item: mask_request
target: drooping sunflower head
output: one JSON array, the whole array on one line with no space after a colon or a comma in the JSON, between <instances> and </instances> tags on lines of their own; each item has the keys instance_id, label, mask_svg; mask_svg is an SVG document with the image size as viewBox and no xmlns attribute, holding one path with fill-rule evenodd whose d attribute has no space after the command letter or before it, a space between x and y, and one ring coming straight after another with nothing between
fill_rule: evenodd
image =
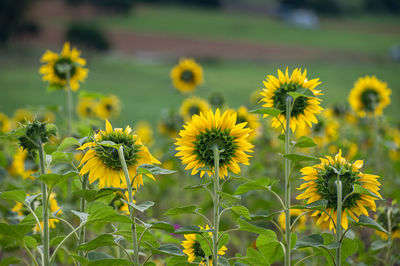
<instances>
[{"instance_id":1,"label":"drooping sunflower head","mask_svg":"<svg viewBox=\"0 0 400 266\"><path fill-rule=\"evenodd\" d=\"M4 113L0 113L0 133L4 133L9 131L10 129L10 121L8 117Z\"/></svg>"},{"instance_id":2,"label":"drooping sunflower head","mask_svg":"<svg viewBox=\"0 0 400 266\"><path fill-rule=\"evenodd\" d=\"M378 223L378 224L382 225L385 229L388 229L389 225L388 220L389 214L390 216L391 228L390 227L391 237L393 239L400 239L400 210L396 203L397 202L392 202L391 205L387 206L380 206L377 210L376 219ZM376 230L376 234L381 238L385 240L389 239L388 238L388 234L387 233Z\"/></svg>"},{"instance_id":3,"label":"drooping sunflower head","mask_svg":"<svg viewBox=\"0 0 400 266\"><path fill-rule=\"evenodd\" d=\"M191 175L195 175L199 172L198 168L208 167L212 170L214 169L214 156L213 149L216 145L220 151L219 170L219 177L223 179L230 172L237 173L241 172L238 163L248 165L250 155L246 154L252 151L253 145L249 143L248 138L251 129L245 127L246 123L236 124L237 114L230 111L226 111L221 115L218 108L214 114L211 109L206 113L193 116L191 121L186 123L183 130L179 133L180 136L175 143L177 152L176 156L181 157L182 163L187 165L185 169L192 169ZM206 172L211 176L213 171L209 171L200 170L200 177Z\"/></svg>"},{"instance_id":4,"label":"drooping sunflower head","mask_svg":"<svg viewBox=\"0 0 400 266\"><path fill-rule=\"evenodd\" d=\"M194 115L198 115L201 113L206 113L210 108L210 106L207 101L198 97L191 97L184 100L180 108L180 113L181 115L184 119L184 121L189 121L192 117Z\"/></svg>"},{"instance_id":5,"label":"drooping sunflower head","mask_svg":"<svg viewBox=\"0 0 400 266\"><path fill-rule=\"evenodd\" d=\"M141 140L142 140L143 144L148 146L151 147L154 143L153 131L151 125L148 121L140 121L136 124L135 131L136 133Z\"/></svg>"},{"instance_id":6,"label":"drooping sunflower head","mask_svg":"<svg viewBox=\"0 0 400 266\"><path fill-rule=\"evenodd\" d=\"M293 230L298 231L302 230L306 228L306 221L307 219L305 215L303 215L302 214L305 212L300 209L290 209L290 224L292 225L296 218L300 216L301 214L302 216L301 216L296 223L296 224ZM286 220L285 213L283 212L279 215L278 220L279 224L282 229L285 230L286 226Z\"/></svg>"},{"instance_id":7,"label":"drooping sunflower head","mask_svg":"<svg viewBox=\"0 0 400 266\"><path fill-rule=\"evenodd\" d=\"M317 225L324 224L329 226L330 230L332 230L336 221L337 213L337 195L336 180L339 172L339 178L342 184L342 200L349 194L353 192L353 189L356 184L379 196L380 182L378 181L379 175L363 174L360 170L363 165L363 160L358 160L353 163L348 162L345 158L343 158L340 151L334 158L327 156L324 158L320 158L321 162L317 165L305 167L300 170L303 176L302 179L308 181L296 189L305 191L298 195L296 199L301 200L306 200L307 204L320 200L327 200L327 205L324 213L317 209L311 216L321 216L317 221ZM358 216L362 214L368 216L367 207L374 211L376 210L375 198L371 196L359 193L353 193L343 203L341 220L341 224L343 228L347 229L348 225L348 220L347 215L350 215L354 220L358 221ZM334 222L329 218L329 214L333 218Z\"/></svg>"},{"instance_id":8,"label":"drooping sunflower head","mask_svg":"<svg viewBox=\"0 0 400 266\"><path fill-rule=\"evenodd\" d=\"M238 124L243 123L247 123L247 127L251 129L252 130L249 134L249 140L252 140L261 135L261 125L259 122L259 117L257 114L253 114L249 113L247 108L244 106L240 106L237 110L237 119L236 123Z\"/></svg>"},{"instance_id":9,"label":"drooping sunflower head","mask_svg":"<svg viewBox=\"0 0 400 266\"><path fill-rule=\"evenodd\" d=\"M60 54L55 53L49 50L44 53L40 61L44 64L39 70L39 74L43 74L43 81L48 81L51 85L55 85L63 89L67 84L67 80L69 76L71 89L75 91L79 89L79 83L84 81L88 74L88 69L84 68L86 64L86 60L80 57L81 52L74 48L71 49L69 42L66 42Z\"/></svg>"},{"instance_id":10,"label":"drooping sunflower head","mask_svg":"<svg viewBox=\"0 0 400 266\"><path fill-rule=\"evenodd\" d=\"M92 118L96 117L97 113L96 114L97 105L97 101L93 98L85 97L80 99L79 99L78 103L76 107L76 111L79 117Z\"/></svg>"},{"instance_id":11,"label":"drooping sunflower head","mask_svg":"<svg viewBox=\"0 0 400 266\"><path fill-rule=\"evenodd\" d=\"M99 189L108 186L115 187L126 188L125 177L122 168L117 149L102 145L102 142L107 141L117 144L122 144L125 158L132 184L135 189L138 189L140 185L143 185L143 179L141 174L137 175L137 166L144 164L161 163L151 155L147 147L143 145L140 139L137 135L131 134L131 129L128 125L124 130L120 128L113 129L110 123L106 119L106 131L100 131L94 135L93 140L85 144L78 148L80 150L88 149L82 159L79 166L83 166L80 171L80 175L88 174L89 182L92 183L99 180ZM154 175L146 174L154 180Z\"/></svg>"},{"instance_id":12,"label":"drooping sunflower head","mask_svg":"<svg viewBox=\"0 0 400 266\"><path fill-rule=\"evenodd\" d=\"M356 113L361 117L370 116L370 117L382 115L383 110L386 106L390 104L390 100L391 90L387 87L387 83L381 81L374 76L366 76L360 78L355 82L348 99L351 106Z\"/></svg>"},{"instance_id":13,"label":"drooping sunflower head","mask_svg":"<svg viewBox=\"0 0 400 266\"><path fill-rule=\"evenodd\" d=\"M192 262L196 261L202 265L207 265L206 262L206 255L202 247L201 248L201 244L197 239L197 237L201 237L201 236L194 234L185 234L184 236L185 240L181 244L184 248L183 253L185 253L188 257L188 261L192 263ZM221 246L219 250L218 251L218 255L223 255L225 254L227 250L226 246ZM206 227L199 226L201 230L208 230L210 229L208 225L206 225ZM212 265L212 257L211 254L208 258L210 265ZM212 233L210 232L207 234L211 237L212 237Z\"/></svg>"},{"instance_id":14,"label":"drooping sunflower head","mask_svg":"<svg viewBox=\"0 0 400 266\"><path fill-rule=\"evenodd\" d=\"M113 95L112 95L108 97L102 97L97 105L97 110L96 108L97 114L98 116L103 119L109 119L110 117L114 117L119 115L120 111L120 102L117 96Z\"/></svg>"},{"instance_id":15,"label":"drooping sunflower head","mask_svg":"<svg viewBox=\"0 0 400 266\"><path fill-rule=\"evenodd\" d=\"M297 97L292 107L290 118L290 127L294 132L298 128L312 127L312 123L317 123L317 119L314 114L320 113L323 109L320 105L321 100L317 96L322 95L321 91L314 89L321 83L318 78L310 80L306 79L306 70L302 73L301 69L296 68L289 77L288 69L286 69L285 75L282 71L278 70L278 78L269 74L264 82L263 81L265 87L261 93L262 97L261 101L263 104L262 106L266 108L275 108L280 110L281 112L277 119L275 116L272 120L272 126L276 128L283 126L285 129L286 125L286 103L287 97L290 97L289 92L295 92L310 96L309 97L303 96Z\"/></svg>"},{"instance_id":16,"label":"drooping sunflower head","mask_svg":"<svg viewBox=\"0 0 400 266\"><path fill-rule=\"evenodd\" d=\"M194 59L188 58L184 58L179 61L179 64L174 67L171 71L171 77L174 87L183 93L191 92L195 90L197 86L203 83L203 71L201 66L196 63Z\"/></svg>"}]
</instances>

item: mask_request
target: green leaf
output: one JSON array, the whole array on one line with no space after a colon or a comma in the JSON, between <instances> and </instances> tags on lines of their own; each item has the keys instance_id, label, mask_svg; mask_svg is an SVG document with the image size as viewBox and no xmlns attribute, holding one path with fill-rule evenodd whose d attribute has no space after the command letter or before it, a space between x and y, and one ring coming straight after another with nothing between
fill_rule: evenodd
<instances>
[{"instance_id":1,"label":"green leaf","mask_svg":"<svg viewBox=\"0 0 400 266\"><path fill-rule=\"evenodd\" d=\"M299 138L294 146L295 147L304 148L313 147L317 145L311 138L306 136L303 136Z\"/></svg>"},{"instance_id":2,"label":"green leaf","mask_svg":"<svg viewBox=\"0 0 400 266\"><path fill-rule=\"evenodd\" d=\"M261 253L256 250L252 248L248 248L246 252L246 257L238 260L241 261L249 265L256 266L263 266L270 265L270 263L268 259L264 257Z\"/></svg>"},{"instance_id":3,"label":"green leaf","mask_svg":"<svg viewBox=\"0 0 400 266\"><path fill-rule=\"evenodd\" d=\"M167 232L172 233L176 230L175 229L173 225L169 223L161 221L157 222L150 224L149 228L152 229L157 229L162 230Z\"/></svg>"},{"instance_id":4,"label":"green leaf","mask_svg":"<svg viewBox=\"0 0 400 266\"><path fill-rule=\"evenodd\" d=\"M186 257L172 257L168 259L166 263L167 266L191 266L194 265L188 262Z\"/></svg>"},{"instance_id":5,"label":"green leaf","mask_svg":"<svg viewBox=\"0 0 400 266\"><path fill-rule=\"evenodd\" d=\"M282 112L278 109L274 108L258 108L260 109L251 110L250 113L262 114L266 115L270 115L274 117L276 117Z\"/></svg>"},{"instance_id":6,"label":"green leaf","mask_svg":"<svg viewBox=\"0 0 400 266\"><path fill-rule=\"evenodd\" d=\"M154 165L148 164L143 164L138 167L138 172L144 170L142 171L146 170L148 171L153 175L163 175L175 173L177 171L175 171L164 169L160 167Z\"/></svg>"},{"instance_id":7,"label":"green leaf","mask_svg":"<svg viewBox=\"0 0 400 266\"><path fill-rule=\"evenodd\" d=\"M360 215L359 217L359 221L355 223L356 225L368 227L376 230L384 232L384 233L388 233L386 229L385 229L374 220L370 218L369 217L364 215Z\"/></svg>"},{"instance_id":8,"label":"green leaf","mask_svg":"<svg viewBox=\"0 0 400 266\"><path fill-rule=\"evenodd\" d=\"M191 234L198 233L196 234L203 233L198 226L184 226L182 227L181 227L177 229L176 229L174 233L177 234Z\"/></svg>"},{"instance_id":9,"label":"green leaf","mask_svg":"<svg viewBox=\"0 0 400 266\"><path fill-rule=\"evenodd\" d=\"M248 182L241 185L239 185L234 194L236 195L240 195L250 191L252 190L263 189L267 190L271 189L269 187L271 184L271 179L266 177L262 178L259 178L253 181Z\"/></svg>"},{"instance_id":10,"label":"green leaf","mask_svg":"<svg viewBox=\"0 0 400 266\"><path fill-rule=\"evenodd\" d=\"M58 145L57 151L63 151L70 147L75 146L80 146L80 144L78 140L72 137L69 137L65 138L59 146Z\"/></svg>"},{"instance_id":11,"label":"green leaf","mask_svg":"<svg viewBox=\"0 0 400 266\"><path fill-rule=\"evenodd\" d=\"M56 84L49 84L47 88L47 92L57 91L62 89L63 87L62 85Z\"/></svg>"},{"instance_id":12,"label":"green leaf","mask_svg":"<svg viewBox=\"0 0 400 266\"><path fill-rule=\"evenodd\" d=\"M71 210L71 212L79 218L81 222L82 223L86 222L88 220L89 214L87 213L77 211Z\"/></svg>"},{"instance_id":13,"label":"green leaf","mask_svg":"<svg viewBox=\"0 0 400 266\"><path fill-rule=\"evenodd\" d=\"M197 207L192 205L190 206L180 207L172 208L166 212L165 211L164 215L171 216L183 214L196 214L196 211Z\"/></svg>"},{"instance_id":14,"label":"green leaf","mask_svg":"<svg viewBox=\"0 0 400 266\"><path fill-rule=\"evenodd\" d=\"M303 209L314 210L318 210L323 211L328 203L328 201L326 200L318 200L309 204L303 205L294 205L289 208L293 209Z\"/></svg>"},{"instance_id":15,"label":"green leaf","mask_svg":"<svg viewBox=\"0 0 400 266\"><path fill-rule=\"evenodd\" d=\"M50 190L56 186L56 185L61 183L77 175L77 173L73 171L72 171L61 174L57 174L53 173L47 174L43 174L38 177L38 179L45 183L49 186Z\"/></svg>"},{"instance_id":16,"label":"green leaf","mask_svg":"<svg viewBox=\"0 0 400 266\"><path fill-rule=\"evenodd\" d=\"M312 91L308 89L301 89L303 90L299 90L295 92L288 92L289 95L293 97L293 102L295 102L295 100L299 97L307 97L305 98L311 97L315 98L315 97Z\"/></svg>"},{"instance_id":17,"label":"green leaf","mask_svg":"<svg viewBox=\"0 0 400 266\"><path fill-rule=\"evenodd\" d=\"M348 238L344 238L342 243L341 252L341 257L342 263L350 256L356 252L357 252L358 248L357 242L355 240Z\"/></svg>"},{"instance_id":18,"label":"green leaf","mask_svg":"<svg viewBox=\"0 0 400 266\"><path fill-rule=\"evenodd\" d=\"M97 190L93 190L87 189L86 190L82 190L74 191L73 194L75 196L83 198L87 201L90 202L94 201L96 198ZM111 195L114 192L110 192Z\"/></svg>"},{"instance_id":19,"label":"green leaf","mask_svg":"<svg viewBox=\"0 0 400 266\"><path fill-rule=\"evenodd\" d=\"M208 182L204 184L200 184L192 185L184 187L184 191L185 190L197 189L206 187L210 184L212 183L210 182Z\"/></svg>"},{"instance_id":20,"label":"green leaf","mask_svg":"<svg viewBox=\"0 0 400 266\"><path fill-rule=\"evenodd\" d=\"M108 234L104 234L100 235L94 239L88 242L84 243L77 247L77 250L90 251L100 247L107 246L115 246L116 244L112 235Z\"/></svg>"},{"instance_id":21,"label":"green leaf","mask_svg":"<svg viewBox=\"0 0 400 266\"><path fill-rule=\"evenodd\" d=\"M92 92L83 90L79 90L79 98L95 98L99 99L104 97L108 97L105 94L97 92Z\"/></svg>"},{"instance_id":22,"label":"green leaf","mask_svg":"<svg viewBox=\"0 0 400 266\"><path fill-rule=\"evenodd\" d=\"M106 259L96 260L93 262L88 264L87 266L116 266L114 265L123 266L131 266L132 264L132 262L124 259L118 259L112 258L114 259Z\"/></svg>"},{"instance_id":23,"label":"green leaf","mask_svg":"<svg viewBox=\"0 0 400 266\"><path fill-rule=\"evenodd\" d=\"M287 155L282 155L287 159L288 159L294 163L295 164L306 161L318 161L319 159L315 157L307 155L297 154L285 154Z\"/></svg>"},{"instance_id":24,"label":"green leaf","mask_svg":"<svg viewBox=\"0 0 400 266\"><path fill-rule=\"evenodd\" d=\"M223 257L219 257L219 262L218 264L222 266L230 266L230 265L229 261L225 258Z\"/></svg>"},{"instance_id":25,"label":"green leaf","mask_svg":"<svg viewBox=\"0 0 400 266\"><path fill-rule=\"evenodd\" d=\"M31 226L17 225L9 225L5 223L0 223L0 234L3 238L4 239L9 239L15 241L22 241L25 235L30 232L32 228Z\"/></svg>"},{"instance_id":26,"label":"green leaf","mask_svg":"<svg viewBox=\"0 0 400 266\"><path fill-rule=\"evenodd\" d=\"M37 243L36 239L31 236L24 236L23 241L26 246L30 249L36 249L37 245Z\"/></svg>"},{"instance_id":27,"label":"green leaf","mask_svg":"<svg viewBox=\"0 0 400 266\"><path fill-rule=\"evenodd\" d=\"M354 184L353 191L352 193L357 193L371 196L377 198L381 200L383 200L383 198L379 196L367 189L358 184Z\"/></svg>"},{"instance_id":28,"label":"green leaf","mask_svg":"<svg viewBox=\"0 0 400 266\"><path fill-rule=\"evenodd\" d=\"M266 220L269 221L273 219L273 217L274 217L284 211L276 211L278 212L274 212L269 214L254 214L250 215L252 221L262 220Z\"/></svg>"},{"instance_id":29,"label":"green leaf","mask_svg":"<svg viewBox=\"0 0 400 266\"><path fill-rule=\"evenodd\" d=\"M73 157L73 153L69 153L58 151L54 151L51 155L47 155L47 158L49 158L47 164L49 165L53 165L57 163L69 163L72 161Z\"/></svg>"},{"instance_id":30,"label":"green leaf","mask_svg":"<svg viewBox=\"0 0 400 266\"><path fill-rule=\"evenodd\" d=\"M0 194L0 198L7 200L10 200L19 202L24 203L25 197L26 199L26 193L22 190L10 190L12 191L1 192Z\"/></svg>"},{"instance_id":31,"label":"green leaf","mask_svg":"<svg viewBox=\"0 0 400 266\"><path fill-rule=\"evenodd\" d=\"M224 234L220 239L218 243L218 250L228 243L230 239L230 238L229 234Z\"/></svg>"},{"instance_id":32,"label":"green leaf","mask_svg":"<svg viewBox=\"0 0 400 266\"><path fill-rule=\"evenodd\" d=\"M312 235L311 235L304 237L297 241L295 248L298 249L308 247L320 247L325 246L324 244L324 240L322 236L318 234L314 234Z\"/></svg>"},{"instance_id":33,"label":"green leaf","mask_svg":"<svg viewBox=\"0 0 400 266\"><path fill-rule=\"evenodd\" d=\"M256 243L257 248L264 257L271 263L275 262L283 257L283 252L282 247L278 240L276 235L275 232L271 231L268 233L270 234L266 234L258 236Z\"/></svg>"},{"instance_id":34,"label":"green leaf","mask_svg":"<svg viewBox=\"0 0 400 266\"><path fill-rule=\"evenodd\" d=\"M272 230L267 229L256 226L251 224L244 220L239 218L237 221L239 225L240 229L240 230L245 231L251 232L262 235L260 234L270 235Z\"/></svg>"},{"instance_id":35,"label":"green leaf","mask_svg":"<svg viewBox=\"0 0 400 266\"><path fill-rule=\"evenodd\" d=\"M114 148L118 150L120 148L122 144L116 144L115 142L111 141L102 141L98 143L97 144L102 146Z\"/></svg>"},{"instance_id":36,"label":"green leaf","mask_svg":"<svg viewBox=\"0 0 400 266\"><path fill-rule=\"evenodd\" d=\"M38 197L41 196L41 193L38 194L30 196L26 196L25 201L24 201L26 205L30 206L33 201Z\"/></svg>"},{"instance_id":37,"label":"green leaf","mask_svg":"<svg viewBox=\"0 0 400 266\"><path fill-rule=\"evenodd\" d=\"M236 200L240 200L241 198L241 196L237 195L233 195L223 192L222 193L221 191L217 193L221 196L222 199L236 201Z\"/></svg>"},{"instance_id":38,"label":"green leaf","mask_svg":"<svg viewBox=\"0 0 400 266\"><path fill-rule=\"evenodd\" d=\"M120 199L124 202L130 206L143 213L145 211L151 207L154 206L154 202L150 201L146 201L142 202L139 204L132 203L128 202L123 199Z\"/></svg>"},{"instance_id":39,"label":"green leaf","mask_svg":"<svg viewBox=\"0 0 400 266\"><path fill-rule=\"evenodd\" d=\"M88 222L103 222L101 223L113 222L132 223L131 219L128 217L124 215L122 215L116 212L112 207L100 202L93 202L88 204L87 209L87 213L89 213Z\"/></svg>"},{"instance_id":40,"label":"green leaf","mask_svg":"<svg viewBox=\"0 0 400 266\"><path fill-rule=\"evenodd\" d=\"M56 246L67 236L65 235L60 235L62 236L57 236L51 239L50 242L50 247Z\"/></svg>"},{"instance_id":41,"label":"green leaf","mask_svg":"<svg viewBox=\"0 0 400 266\"><path fill-rule=\"evenodd\" d=\"M249 211L246 207L239 205L234 205L236 206L232 206L231 209L232 211L245 218L248 220L252 219L250 218L250 214Z\"/></svg>"},{"instance_id":42,"label":"green leaf","mask_svg":"<svg viewBox=\"0 0 400 266\"><path fill-rule=\"evenodd\" d=\"M160 245L157 249L156 248L157 252L156 254L164 254L174 256L184 256L184 254L181 249L176 246L172 244L162 244L164 245Z\"/></svg>"},{"instance_id":43,"label":"green leaf","mask_svg":"<svg viewBox=\"0 0 400 266\"><path fill-rule=\"evenodd\" d=\"M372 251L377 251L382 249L386 247L390 244L388 241L384 241L380 239L377 240L373 242L372 242L370 247Z\"/></svg>"},{"instance_id":44,"label":"green leaf","mask_svg":"<svg viewBox=\"0 0 400 266\"><path fill-rule=\"evenodd\" d=\"M16 264L20 265L21 259L17 257L9 257L5 258L2 258L1 263L0 261L0 266L5 266L14 265L18 265Z\"/></svg>"},{"instance_id":45,"label":"green leaf","mask_svg":"<svg viewBox=\"0 0 400 266\"><path fill-rule=\"evenodd\" d=\"M33 226L37 224L37 223L34 216L30 213L25 217L25 218L20 221L19 225L29 226ZM43 210L42 206L38 206L34 211L39 220L42 220L43 215L42 210Z\"/></svg>"}]
</instances>

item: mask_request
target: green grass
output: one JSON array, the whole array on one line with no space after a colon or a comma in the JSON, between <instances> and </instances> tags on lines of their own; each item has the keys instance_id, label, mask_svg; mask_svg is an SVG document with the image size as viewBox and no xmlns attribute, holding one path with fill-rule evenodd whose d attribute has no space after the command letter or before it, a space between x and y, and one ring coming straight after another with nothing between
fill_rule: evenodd
<instances>
[{"instance_id":1,"label":"green grass","mask_svg":"<svg viewBox=\"0 0 400 266\"><path fill-rule=\"evenodd\" d=\"M107 28L117 28L146 33L158 33L200 38L209 38L228 41L246 41L278 45L293 46L299 46L336 51L362 53L372 55L387 56L389 48L394 44L400 43L400 35L393 33L389 34L382 31L389 26L395 31L400 32L399 18L389 17L377 17L363 16L358 18L334 19L323 19L319 28L314 30L298 28L287 25L270 17L247 15L235 13L227 13L210 10L206 10L177 7L168 7L146 6L138 8L133 14L125 16L108 16L94 20ZM374 23L373 30L369 31ZM361 27L363 30L356 29Z\"/></svg>"},{"instance_id":2,"label":"green grass","mask_svg":"<svg viewBox=\"0 0 400 266\"><path fill-rule=\"evenodd\" d=\"M176 62L170 61L160 61L156 63L150 63L127 57L103 56L95 56L89 59L90 72L87 81L82 85L81 90L95 91L115 94L120 98L123 104L121 118L117 123L126 124L132 124L143 119L149 120L154 124L158 121L160 113L163 108L172 107L178 108L182 97L172 86L169 76L169 71ZM277 68L283 68L287 65L283 63L258 63L239 61L217 61L213 62L201 62L204 68L205 78L205 84L197 90L197 94L206 98L212 93L218 91L224 94L228 103L232 108L247 104L249 96L253 91L262 87L262 80L269 74L275 74ZM10 115L18 108L41 105L65 105L65 93L61 91L46 93L46 86L37 72L39 65L36 57L29 59L11 61L1 66L0 77L0 87L2 91L0 111ZM392 102L397 102L400 98L400 80L398 76L398 66L386 63L380 65L366 64L337 64L317 62L309 62L301 65L289 64L290 69L296 66L308 67L308 78L319 77L323 83L319 86L323 91L324 106L334 103L346 102L348 93L355 79L362 75L375 74L379 78L388 82L393 91ZM392 104L384 112L395 117L400 111L400 105Z\"/></svg>"}]
</instances>

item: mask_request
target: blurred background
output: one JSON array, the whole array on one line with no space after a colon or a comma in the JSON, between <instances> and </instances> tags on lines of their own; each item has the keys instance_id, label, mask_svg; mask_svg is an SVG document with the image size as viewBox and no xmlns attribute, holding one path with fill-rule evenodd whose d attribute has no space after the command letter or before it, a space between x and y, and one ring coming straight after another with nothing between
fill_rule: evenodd
<instances>
[{"instance_id":1,"label":"blurred background","mask_svg":"<svg viewBox=\"0 0 400 266\"><path fill-rule=\"evenodd\" d=\"M387 115L396 116L400 113L400 106L397 102L400 98L400 1L394 0L231 0L1 0L0 5L0 111L10 116L18 108L31 105L64 105L64 91L46 92L47 85L38 73L40 57L47 48L59 53L64 42L69 41L82 51L82 57L87 59L90 72L87 81L81 85L81 91L98 92L117 95L123 104L119 124L132 123L145 119L155 124L163 108L179 106L182 96L173 88L169 75L171 69L181 57L193 57L203 66L205 82L196 93L206 99L218 91L232 108L246 104L252 92L262 87L262 80L269 74L275 74L277 68L296 67L307 68L309 78L319 77L322 82L324 105L347 102L348 94L358 76L373 75L387 82L392 91L392 103L385 111Z\"/></svg>"}]
</instances>

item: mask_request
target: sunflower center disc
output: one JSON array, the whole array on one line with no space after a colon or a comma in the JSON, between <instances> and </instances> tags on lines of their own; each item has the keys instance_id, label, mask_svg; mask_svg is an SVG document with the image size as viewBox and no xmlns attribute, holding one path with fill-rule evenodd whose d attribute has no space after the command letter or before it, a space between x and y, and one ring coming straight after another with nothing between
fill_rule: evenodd
<instances>
[{"instance_id":1,"label":"sunflower center disc","mask_svg":"<svg viewBox=\"0 0 400 266\"><path fill-rule=\"evenodd\" d=\"M280 110L283 115L286 115L286 99L288 95L289 92L295 92L300 90L304 90L302 87L297 84L293 83L289 83L283 85L274 92L274 97L273 95L272 99L274 103L274 107ZM303 114L306 107L307 107L308 103L307 97L301 96L299 96L295 101L291 114L292 117L296 117L301 114Z\"/></svg>"},{"instance_id":2,"label":"sunflower center disc","mask_svg":"<svg viewBox=\"0 0 400 266\"><path fill-rule=\"evenodd\" d=\"M361 95L361 101L367 111L372 112L374 111L378 104L380 100L380 96L376 90L372 89L366 89Z\"/></svg>"},{"instance_id":3,"label":"sunflower center disc","mask_svg":"<svg viewBox=\"0 0 400 266\"><path fill-rule=\"evenodd\" d=\"M193 72L189 70L186 70L182 72L181 76L181 80L187 83L189 83L193 82L194 78L194 76Z\"/></svg>"},{"instance_id":4,"label":"sunflower center disc","mask_svg":"<svg viewBox=\"0 0 400 266\"><path fill-rule=\"evenodd\" d=\"M194 105L195 106L191 106L189 109L189 112L190 116L196 115L200 114L200 109L199 107Z\"/></svg>"},{"instance_id":5,"label":"sunflower center disc","mask_svg":"<svg viewBox=\"0 0 400 266\"><path fill-rule=\"evenodd\" d=\"M76 67L72 62L70 58L65 57L61 57L55 62L54 67L55 74L61 79L65 80L67 77L66 73L65 72L60 70L60 66L62 68L63 65L70 65L70 77L73 77L76 71Z\"/></svg>"}]
</instances>

